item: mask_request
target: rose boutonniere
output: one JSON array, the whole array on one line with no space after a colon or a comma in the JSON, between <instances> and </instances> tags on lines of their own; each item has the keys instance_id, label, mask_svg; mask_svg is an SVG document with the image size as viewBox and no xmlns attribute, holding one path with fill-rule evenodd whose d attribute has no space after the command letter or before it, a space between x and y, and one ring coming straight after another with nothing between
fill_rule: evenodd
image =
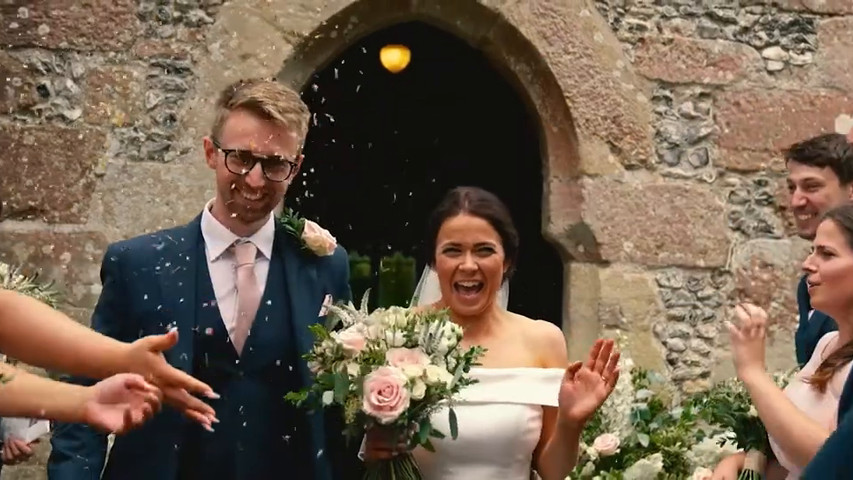
<instances>
[{"instance_id":1,"label":"rose boutonniere","mask_svg":"<svg viewBox=\"0 0 853 480\"><path fill-rule=\"evenodd\" d=\"M337 246L336 238L327 230L321 227L316 223L301 217L291 209L285 208L279 220L280 225L290 234L299 240L304 248L309 250L318 256L328 256L333 254Z\"/></svg>"}]
</instances>

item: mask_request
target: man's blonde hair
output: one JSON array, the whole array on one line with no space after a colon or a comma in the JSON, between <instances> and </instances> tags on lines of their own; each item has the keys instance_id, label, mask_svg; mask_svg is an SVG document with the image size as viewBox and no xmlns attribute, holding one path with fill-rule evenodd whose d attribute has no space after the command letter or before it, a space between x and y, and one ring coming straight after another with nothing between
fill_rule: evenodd
<instances>
[{"instance_id":1,"label":"man's blonde hair","mask_svg":"<svg viewBox=\"0 0 853 480\"><path fill-rule=\"evenodd\" d=\"M301 99L298 93L276 80L261 78L252 78L234 82L222 91L216 103L216 115L212 130L212 137L218 141L221 130L230 112L239 109L243 109L287 128L291 134L296 135L300 149L304 142L307 133L310 114L308 107Z\"/></svg>"}]
</instances>

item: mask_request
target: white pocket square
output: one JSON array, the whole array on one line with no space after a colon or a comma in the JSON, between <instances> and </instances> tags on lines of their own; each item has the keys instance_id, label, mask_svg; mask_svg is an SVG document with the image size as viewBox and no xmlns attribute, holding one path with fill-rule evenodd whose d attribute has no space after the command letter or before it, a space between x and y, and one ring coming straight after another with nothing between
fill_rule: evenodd
<instances>
[{"instance_id":1,"label":"white pocket square","mask_svg":"<svg viewBox=\"0 0 853 480\"><path fill-rule=\"evenodd\" d=\"M332 305L332 297L330 294L326 294L320 310L318 316L321 317L327 315L329 306Z\"/></svg>"}]
</instances>

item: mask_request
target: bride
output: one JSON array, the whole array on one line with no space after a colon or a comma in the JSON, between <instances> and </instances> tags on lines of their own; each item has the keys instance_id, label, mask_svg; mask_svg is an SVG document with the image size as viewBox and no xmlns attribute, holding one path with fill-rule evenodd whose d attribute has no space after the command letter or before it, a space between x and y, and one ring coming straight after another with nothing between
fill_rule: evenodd
<instances>
[{"instance_id":1,"label":"bride","mask_svg":"<svg viewBox=\"0 0 853 480\"><path fill-rule=\"evenodd\" d=\"M471 375L479 381L463 390L454 408L458 419L458 438L434 439L435 453L419 448L413 452L425 480L491 479L528 480L534 471L544 480L564 480L576 465L580 435L586 422L612 391L618 378L618 355L612 341L597 340L585 362L568 363L565 339L559 327L545 321L533 320L506 310L507 285L514 269L519 246L518 235L506 208L496 196L479 188L459 187L449 192L433 213L429 223L427 249L435 253L419 283L414 304L429 308L449 308L452 319L464 329L463 346L480 345L487 349L479 367L472 368ZM367 462L388 458L400 450L377 432L368 432L363 456ZM443 432L449 432L447 411L440 411L431 419L434 426Z\"/></svg>"}]
</instances>

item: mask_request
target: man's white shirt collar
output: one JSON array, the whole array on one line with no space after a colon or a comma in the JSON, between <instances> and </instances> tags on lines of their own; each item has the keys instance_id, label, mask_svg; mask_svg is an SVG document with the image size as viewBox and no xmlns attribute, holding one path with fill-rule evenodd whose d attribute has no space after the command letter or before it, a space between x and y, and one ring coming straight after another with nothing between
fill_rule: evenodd
<instances>
[{"instance_id":1,"label":"man's white shirt collar","mask_svg":"<svg viewBox=\"0 0 853 480\"><path fill-rule=\"evenodd\" d=\"M213 262L219 259L226 250L238 240L243 239L232 232L214 217L210 211L213 199L206 204L202 213L201 224L201 230L206 246L208 261ZM275 236L275 228L273 216L271 212L268 220L258 231L244 239L251 241L266 258L270 260Z\"/></svg>"}]
</instances>

